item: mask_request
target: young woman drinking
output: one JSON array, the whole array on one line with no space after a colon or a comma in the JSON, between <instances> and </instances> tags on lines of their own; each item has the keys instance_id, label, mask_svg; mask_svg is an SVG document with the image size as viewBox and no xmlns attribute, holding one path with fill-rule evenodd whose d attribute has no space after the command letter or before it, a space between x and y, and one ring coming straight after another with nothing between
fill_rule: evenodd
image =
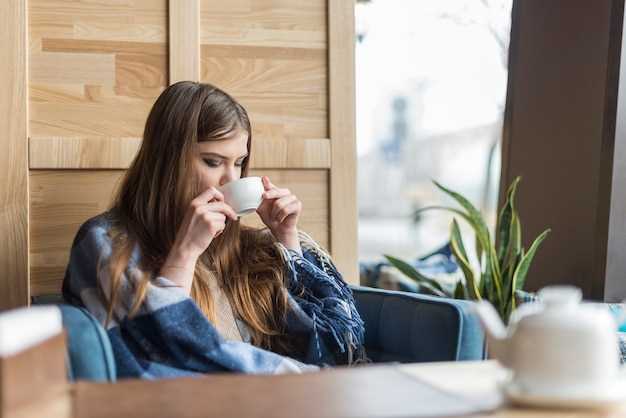
<instances>
[{"instance_id":1,"label":"young woman drinking","mask_svg":"<svg viewBox=\"0 0 626 418\"><path fill-rule=\"evenodd\" d=\"M319 366L351 363L363 356L364 329L350 290L326 253L297 226L303 204L289 190L277 187L265 176L263 201L256 211L267 228L255 229L241 225L235 212L224 200L220 187L234 180L247 176L252 147L251 124L245 109L230 96L214 86L192 82L179 82L165 89L155 103L147 119L142 145L124 178L110 210L85 222L74 240L63 286L64 297L70 303L86 308L106 327L113 349L119 377L163 378L216 371L256 373L314 370Z\"/></svg>"}]
</instances>

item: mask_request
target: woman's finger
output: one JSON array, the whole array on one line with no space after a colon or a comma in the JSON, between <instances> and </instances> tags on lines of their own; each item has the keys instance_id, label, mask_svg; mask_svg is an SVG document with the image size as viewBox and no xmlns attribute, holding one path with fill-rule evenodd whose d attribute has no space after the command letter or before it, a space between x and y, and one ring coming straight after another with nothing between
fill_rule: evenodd
<instances>
[{"instance_id":1,"label":"woman's finger","mask_svg":"<svg viewBox=\"0 0 626 418\"><path fill-rule=\"evenodd\" d=\"M192 200L192 206L197 207L202 206L214 200L223 201L224 197L220 191L214 187L210 187Z\"/></svg>"},{"instance_id":2,"label":"woman's finger","mask_svg":"<svg viewBox=\"0 0 626 418\"><path fill-rule=\"evenodd\" d=\"M281 223L289 216L299 211L301 203L298 201L296 201L290 204L278 213L278 222Z\"/></svg>"},{"instance_id":3,"label":"woman's finger","mask_svg":"<svg viewBox=\"0 0 626 418\"><path fill-rule=\"evenodd\" d=\"M288 189L280 189L276 188L265 192L263 194L263 199L275 199L283 197L291 194L290 190Z\"/></svg>"},{"instance_id":4,"label":"woman's finger","mask_svg":"<svg viewBox=\"0 0 626 418\"><path fill-rule=\"evenodd\" d=\"M235 211L229 205L224 202L220 201L215 201L206 205L206 209L205 210L209 211L218 212L233 220L237 220L237 215Z\"/></svg>"},{"instance_id":5,"label":"woman's finger","mask_svg":"<svg viewBox=\"0 0 626 418\"><path fill-rule=\"evenodd\" d=\"M290 194L290 195L282 197L274 202L271 213L271 219L277 219L280 212L294 202L298 200L295 195Z\"/></svg>"},{"instance_id":6,"label":"woman's finger","mask_svg":"<svg viewBox=\"0 0 626 418\"><path fill-rule=\"evenodd\" d=\"M262 181L265 191L270 190L276 188L276 186L271 183L268 176L264 176L262 177Z\"/></svg>"}]
</instances>

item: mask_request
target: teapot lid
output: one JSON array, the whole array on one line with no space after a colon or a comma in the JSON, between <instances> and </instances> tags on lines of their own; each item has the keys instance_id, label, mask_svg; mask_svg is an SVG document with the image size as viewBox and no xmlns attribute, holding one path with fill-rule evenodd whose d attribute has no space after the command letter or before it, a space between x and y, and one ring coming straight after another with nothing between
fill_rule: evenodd
<instances>
[{"instance_id":1,"label":"teapot lid","mask_svg":"<svg viewBox=\"0 0 626 418\"><path fill-rule=\"evenodd\" d=\"M581 304L582 292L578 287L560 285L545 287L538 292L540 303L527 306L520 306L514 313L512 318L517 328L532 329L555 330L563 332L574 332L578 334L589 334L607 332L612 332L611 317L605 309L600 309L592 304Z\"/></svg>"},{"instance_id":2,"label":"teapot lid","mask_svg":"<svg viewBox=\"0 0 626 418\"><path fill-rule=\"evenodd\" d=\"M560 285L556 286L549 286L542 289L538 292L539 298L547 309L554 308L560 308L571 307L579 304L582 299L582 293L580 289L573 286Z\"/></svg>"}]
</instances>

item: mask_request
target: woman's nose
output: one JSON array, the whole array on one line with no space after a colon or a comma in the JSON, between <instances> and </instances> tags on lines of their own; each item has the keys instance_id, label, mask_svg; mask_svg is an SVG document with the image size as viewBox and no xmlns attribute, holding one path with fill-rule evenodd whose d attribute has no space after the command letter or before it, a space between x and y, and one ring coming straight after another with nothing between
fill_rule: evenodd
<instances>
[{"instance_id":1,"label":"woman's nose","mask_svg":"<svg viewBox=\"0 0 626 418\"><path fill-rule=\"evenodd\" d=\"M227 167L220 180L220 185L223 185L237 179L238 178L237 173L235 167Z\"/></svg>"}]
</instances>

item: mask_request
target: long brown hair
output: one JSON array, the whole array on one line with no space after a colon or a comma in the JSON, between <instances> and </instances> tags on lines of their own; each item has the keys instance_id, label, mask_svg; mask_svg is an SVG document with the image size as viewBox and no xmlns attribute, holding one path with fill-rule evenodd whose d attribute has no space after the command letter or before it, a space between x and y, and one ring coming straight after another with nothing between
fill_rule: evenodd
<instances>
[{"instance_id":1,"label":"long brown hair","mask_svg":"<svg viewBox=\"0 0 626 418\"><path fill-rule=\"evenodd\" d=\"M138 246L141 252L140 278L131 281L135 288L135 299L130 311L131 316L137 312L145 298L148 285L157 274L172 247L178 230L192 199L200 193L199 178L194 166L197 142L227 139L238 129L248 133L247 147L248 155L242 163L242 177L247 176L251 151L252 132L249 118L245 109L232 97L215 86L183 80L166 88L156 101L147 118L141 148L124 177L112 207L116 224L112 232L113 250L108 266L111 280L110 296L107 321L111 319L118 297L122 277L128 265L134 247ZM191 297L209 320L216 321L208 280L218 280L228 298L236 315L246 322L250 330L253 344L276 351L285 351L288 346L282 334L288 303L283 280L284 264L270 234L242 226L238 221L227 221L226 227L198 260L191 289Z\"/></svg>"}]
</instances>

